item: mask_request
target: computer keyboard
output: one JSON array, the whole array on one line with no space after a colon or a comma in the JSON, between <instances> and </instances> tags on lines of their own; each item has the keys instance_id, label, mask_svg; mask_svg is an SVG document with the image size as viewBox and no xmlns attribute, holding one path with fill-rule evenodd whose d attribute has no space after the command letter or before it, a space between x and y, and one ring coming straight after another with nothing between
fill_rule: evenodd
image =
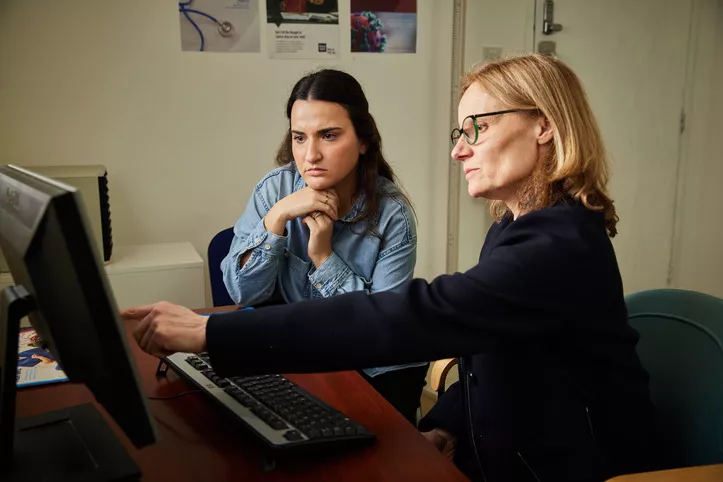
<instances>
[{"instance_id":1,"label":"computer keyboard","mask_svg":"<svg viewBox=\"0 0 723 482\"><path fill-rule=\"evenodd\" d=\"M172 369L207 393L228 414L244 428L276 453L293 453L311 449L348 448L372 444L376 437L364 427L329 405L321 401L281 375L269 375L242 377L222 378L214 373L207 353L194 354L176 353L164 359Z\"/></svg>"}]
</instances>

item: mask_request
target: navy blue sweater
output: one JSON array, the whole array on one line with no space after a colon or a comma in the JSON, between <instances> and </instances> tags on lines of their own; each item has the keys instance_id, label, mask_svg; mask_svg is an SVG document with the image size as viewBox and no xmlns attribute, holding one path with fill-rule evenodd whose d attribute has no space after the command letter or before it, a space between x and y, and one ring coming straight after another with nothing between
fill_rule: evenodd
<instances>
[{"instance_id":1,"label":"navy blue sweater","mask_svg":"<svg viewBox=\"0 0 723 482\"><path fill-rule=\"evenodd\" d=\"M332 371L454 357L462 357L461 381L449 389L420 425L420 430L442 427L459 437L455 462L470 478L489 481L600 481L613 475L647 469L652 455L652 410L645 373L635 352L638 335L628 324L619 269L601 214L572 201L564 201L552 207L496 223L488 233L478 264L467 272L437 277L431 283L416 278L401 292L372 294L352 293L321 300L211 316L207 329L207 348L216 371L222 375Z\"/></svg>"}]
</instances>

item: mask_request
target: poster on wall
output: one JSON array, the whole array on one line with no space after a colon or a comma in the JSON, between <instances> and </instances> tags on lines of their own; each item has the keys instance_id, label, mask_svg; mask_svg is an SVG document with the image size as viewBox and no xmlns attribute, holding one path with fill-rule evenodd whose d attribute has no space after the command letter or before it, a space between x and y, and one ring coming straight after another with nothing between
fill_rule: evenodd
<instances>
[{"instance_id":1,"label":"poster on wall","mask_svg":"<svg viewBox=\"0 0 723 482\"><path fill-rule=\"evenodd\" d=\"M322 59L338 57L339 47L339 25L338 0L266 0L267 10L267 28L269 47L269 57L274 58L289 58Z\"/></svg>"},{"instance_id":2,"label":"poster on wall","mask_svg":"<svg viewBox=\"0 0 723 482\"><path fill-rule=\"evenodd\" d=\"M416 53L417 29L417 0L351 0L351 52L386 53Z\"/></svg>"},{"instance_id":3,"label":"poster on wall","mask_svg":"<svg viewBox=\"0 0 723 482\"><path fill-rule=\"evenodd\" d=\"M259 0L187 0L178 2L182 51L219 52L260 52L260 37Z\"/></svg>"}]
</instances>

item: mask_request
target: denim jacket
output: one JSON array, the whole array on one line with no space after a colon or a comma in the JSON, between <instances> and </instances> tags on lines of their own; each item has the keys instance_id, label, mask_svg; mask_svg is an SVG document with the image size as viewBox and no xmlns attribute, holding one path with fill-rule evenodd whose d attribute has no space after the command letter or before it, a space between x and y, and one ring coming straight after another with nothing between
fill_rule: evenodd
<instances>
[{"instance_id":1,"label":"denim jacket","mask_svg":"<svg viewBox=\"0 0 723 482\"><path fill-rule=\"evenodd\" d=\"M332 240L332 254L317 270L307 255L309 231L300 217L286 222L286 236L279 236L265 229L263 219L273 205L281 199L305 187L306 183L298 172L293 162L267 174L255 187L245 211L234 227L234 236L229 253L221 264L226 287L232 299L239 305L249 306L268 300L277 290L287 303L329 297L339 294L362 290L369 293L399 289L412 278L416 259L416 224L410 208L397 194L397 188L390 180L379 178L379 192L383 194L377 214L368 221L381 238L370 232L364 234L366 222L350 223L364 208L364 196L358 196L349 212L342 218L334 222ZM395 369L425 365L418 363L409 365L364 369L369 376L375 376ZM250 249L251 255L244 266L240 268L240 258Z\"/></svg>"}]
</instances>

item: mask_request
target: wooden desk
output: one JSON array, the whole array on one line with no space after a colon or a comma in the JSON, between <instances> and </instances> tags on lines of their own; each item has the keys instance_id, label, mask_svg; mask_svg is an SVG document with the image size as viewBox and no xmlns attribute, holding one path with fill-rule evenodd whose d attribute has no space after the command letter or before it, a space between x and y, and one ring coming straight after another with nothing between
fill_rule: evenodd
<instances>
[{"instance_id":1,"label":"wooden desk","mask_svg":"<svg viewBox=\"0 0 723 482\"><path fill-rule=\"evenodd\" d=\"M84 385L66 383L22 389L18 392L17 415L22 417L89 402L95 403L143 472L143 481L209 481L236 481L243 480L276 481L458 481L467 480L455 466L445 458L355 372L339 372L326 374L288 375L289 379L365 426L379 438L373 446L322 459L315 458L291 465L283 465L269 473L263 473L258 451L247 434L230 425L228 421L203 393L194 393L176 399L148 402L157 426L160 440L156 444L139 450L132 446ZM157 359L142 352L130 335L131 324L127 328L131 348L146 396L168 396L186 391L193 387L170 371L167 378L156 378Z\"/></svg>"},{"instance_id":2,"label":"wooden desk","mask_svg":"<svg viewBox=\"0 0 723 482\"><path fill-rule=\"evenodd\" d=\"M705 466L676 469L621 476L611 479L607 482L719 482L723 481L723 465L711 465Z\"/></svg>"}]
</instances>

